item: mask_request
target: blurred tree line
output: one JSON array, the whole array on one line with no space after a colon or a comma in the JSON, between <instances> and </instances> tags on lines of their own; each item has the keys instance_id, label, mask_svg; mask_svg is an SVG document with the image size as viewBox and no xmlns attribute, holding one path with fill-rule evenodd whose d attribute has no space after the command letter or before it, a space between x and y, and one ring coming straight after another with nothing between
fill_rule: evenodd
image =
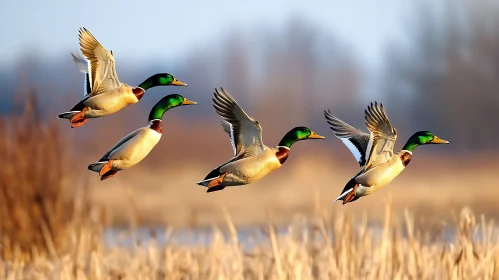
<instances>
[{"instance_id":1,"label":"blurred tree line","mask_svg":"<svg viewBox=\"0 0 499 280\"><path fill-rule=\"evenodd\" d=\"M407 20L405 27L408 44L397 43L389 47L386 64L385 81L383 89L388 99L396 100L399 105L398 116L406 121L408 126L418 129L429 129L446 139L450 140L454 149L464 150L495 149L499 147L496 140L499 135L496 129L499 115L499 2L490 0L476 1L462 1L444 0L429 4L419 3L415 5L413 16Z\"/></svg>"}]
</instances>

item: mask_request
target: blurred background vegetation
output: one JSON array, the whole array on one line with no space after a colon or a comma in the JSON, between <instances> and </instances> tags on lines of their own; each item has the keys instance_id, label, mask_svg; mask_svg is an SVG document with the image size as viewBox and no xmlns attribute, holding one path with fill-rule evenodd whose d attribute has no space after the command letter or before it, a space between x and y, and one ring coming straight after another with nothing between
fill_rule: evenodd
<instances>
[{"instance_id":1,"label":"blurred background vegetation","mask_svg":"<svg viewBox=\"0 0 499 280\"><path fill-rule=\"evenodd\" d=\"M324 207L336 213L344 211L354 214L369 212L373 220L385 215L383 205L390 196L396 215L407 207L421 220L450 219L454 210L469 205L478 212L496 218L499 211L496 206L499 193L493 175L498 166L497 123L499 112L499 2L490 0L478 1L442 1L403 1L405 9L396 22L401 35L385 38L374 63L359 54L359 50L369 50L371 45L353 45L309 14L285 16L278 23L259 21L257 16L245 26L226 24L172 55L168 49L183 33L171 29L176 23L165 18L155 25L147 26L134 17L144 34L155 28L156 37L142 36L139 29L123 30L118 23L98 24L84 17L85 10L63 28L67 33L52 33L44 29L55 24L50 17L36 29L44 31L26 48L18 48L16 55L9 53L17 47L8 42L2 52L5 62L0 67L1 160L4 167L0 173L0 231L5 249L14 237L20 245L40 243L41 248L58 240L58 228L65 229L94 208L104 209L98 221L111 226L129 225L168 225L184 227L198 227L225 222L221 209L229 210L235 225L253 225L265 222L270 212L275 221L288 221L297 213L313 214L317 207ZM334 115L364 130L364 108L373 100L384 103L389 117L399 134L396 149L400 149L408 137L417 130L429 130L452 144L418 148L409 168L386 189L347 206L329 204L359 168L350 153L328 128L322 110L330 109ZM264 143L274 146L291 127L305 125L327 138L325 142L297 143L283 168L252 185L209 194L195 184L211 170L232 155L230 143L211 104L212 90L221 86L229 91L249 115L262 122ZM108 117L90 120L83 128L71 129L67 121L55 119L58 113L66 111L83 96L83 75L74 66L69 52L78 50L77 31L79 26L86 26L106 49L114 51L117 71L121 81L135 86L156 72L168 72L190 85L186 88L159 87L150 90L140 102ZM165 134L151 155L138 165L103 182L86 168L125 134L145 124L150 107L165 94L178 93L198 102L198 106L171 110L165 116ZM0 36L16 41L15 34L25 37L26 24L8 26L2 22ZM48 52L50 37L62 37L73 46L59 52ZM355 3L345 9L355 25L357 9L370 8ZM24 237L19 232L35 228L46 235ZM335 9L334 5L326 6L322 2L313 9ZM205 30L200 17L200 21L188 26ZM357 32L349 36L369 36L369 30ZM389 10L392 1L381 1L379 5ZM225 14L221 11L210 18L215 22ZM119 36L105 36L120 28ZM157 40L163 43L152 51ZM156 50L164 48L164 57Z\"/></svg>"}]
</instances>

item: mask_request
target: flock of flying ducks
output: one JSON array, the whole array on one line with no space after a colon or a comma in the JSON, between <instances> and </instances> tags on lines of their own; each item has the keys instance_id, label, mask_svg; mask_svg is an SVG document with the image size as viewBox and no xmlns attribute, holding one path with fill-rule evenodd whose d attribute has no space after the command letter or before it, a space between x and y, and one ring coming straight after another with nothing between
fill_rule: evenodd
<instances>
[{"instance_id":1,"label":"flock of flying ducks","mask_svg":"<svg viewBox=\"0 0 499 280\"><path fill-rule=\"evenodd\" d=\"M449 144L449 142L440 138L428 131L419 131L413 134L398 153L393 152L397 131L391 124L382 104L374 103L370 104L365 111L365 121L369 134L353 127L332 115L330 111L324 111L325 118L336 136L349 148L360 166L360 171L348 181L337 200L343 200L343 204L354 201L363 196L368 195L390 183L411 161L413 149L420 145L433 144ZM259 122L246 114L236 101L225 89L215 89L213 101L215 110L222 118L222 129L229 135L234 153L233 157L213 170L198 184L207 188L207 192L219 191L229 186L247 185L256 181L282 166L289 156L291 146L297 141L311 139L326 139L305 127L296 127L290 130L275 147L267 147L262 140L262 128ZM69 119L72 128L84 125L89 119L110 115L140 100L148 89L158 86L188 86L167 72L153 75L137 86L132 86L120 82L116 73L114 54L106 50L86 28L80 28L79 33L80 50L87 60L78 55L72 54L74 62L79 70L85 74L85 84L84 97L69 111L58 115L59 119ZM89 165L87 169L99 173L101 180L111 178L118 172L134 166L144 159L159 141L163 132L162 117L166 111L175 107L198 104L178 94L171 94L164 97L154 105L150 112L147 125L136 130L123 137L96 162Z\"/></svg>"}]
</instances>

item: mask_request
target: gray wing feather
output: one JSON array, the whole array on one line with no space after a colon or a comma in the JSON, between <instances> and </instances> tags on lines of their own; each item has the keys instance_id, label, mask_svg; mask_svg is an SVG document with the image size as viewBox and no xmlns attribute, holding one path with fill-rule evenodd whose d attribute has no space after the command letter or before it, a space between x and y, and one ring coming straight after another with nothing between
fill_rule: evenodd
<instances>
[{"instance_id":1,"label":"gray wing feather","mask_svg":"<svg viewBox=\"0 0 499 280\"><path fill-rule=\"evenodd\" d=\"M325 118L331 129L334 133L336 137L343 141L343 142L352 153L357 161L361 167L365 165L366 161L366 154L369 141L370 137L370 134L353 127L345 122L336 117L332 115L329 110L324 112Z\"/></svg>"},{"instance_id":2,"label":"gray wing feather","mask_svg":"<svg viewBox=\"0 0 499 280\"><path fill-rule=\"evenodd\" d=\"M92 84L89 72L88 71L88 64L86 60L82 57L79 55L74 53L70 53L76 66L79 71L85 74L84 89L84 97L92 92Z\"/></svg>"},{"instance_id":3,"label":"gray wing feather","mask_svg":"<svg viewBox=\"0 0 499 280\"><path fill-rule=\"evenodd\" d=\"M388 118L385 110L382 104L375 102L376 103L371 103L365 111L365 123L372 135L372 136L368 145L368 156L366 165L366 169L369 169L375 166L383 163L389 160L393 155L393 150L397 135L397 131L391 124Z\"/></svg>"},{"instance_id":4,"label":"gray wing feather","mask_svg":"<svg viewBox=\"0 0 499 280\"><path fill-rule=\"evenodd\" d=\"M233 149L235 146L235 156L243 153L247 155L257 155L265 150L262 139L262 129L259 123L245 113L235 100L225 89L221 88L221 91L215 89L213 101L213 105L216 111L229 125L221 123L227 133L228 131L233 143Z\"/></svg>"},{"instance_id":5,"label":"gray wing feather","mask_svg":"<svg viewBox=\"0 0 499 280\"><path fill-rule=\"evenodd\" d=\"M225 132L229 135L232 147L233 147L234 157L237 153L236 146L234 138L234 134L233 132L232 125L228 122L224 120L223 119L221 123Z\"/></svg>"}]
</instances>

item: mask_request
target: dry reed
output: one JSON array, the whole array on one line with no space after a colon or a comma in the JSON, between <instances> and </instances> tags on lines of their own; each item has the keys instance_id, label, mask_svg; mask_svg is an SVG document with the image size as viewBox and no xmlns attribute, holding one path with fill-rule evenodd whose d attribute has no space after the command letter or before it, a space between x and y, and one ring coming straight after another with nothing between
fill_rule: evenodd
<instances>
[{"instance_id":1,"label":"dry reed","mask_svg":"<svg viewBox=\"0 0 499 280\"><path fill-rule=\"evenodd\" d=\"M56 257L36 256L30 264L19 261L0 262L0 278L19 279L499 279L499 235L493 223L482 217L478 220L467 207L462 210L450 235L439 234L432 240L418 228L412 215L406 211L402 224L393 219L391 207L386 206L384 222L379 227L370 225L366 216L360 219L347 215L323 212L314 217L297 219L284 230L279 230L269 221L268 226L260 229L264 237L238 235L229 215L225 214L228 226L227 239L219 228L212 229L210 243L181 244L174 236L175 229L165 229L163 239L151 233L146 244L143 237L136 237L129 229L120 233L116 239L133 238L132 247L105 244L102 240L102 231L99 227L89 228L80 228L78 232L72 232L72 252Z\"/></svg>"},{"instance_id":2,"label":"dry reed","mask_svg":"<svg viewBox=\"0 0 499 280\"><path fill-rule=\"evenodd\" d=\"M0 184L0 257L5 260L23 258L28 260L33 253L41 254L48 253L53 255L64 250L68 226L72 220L72 211L75 204L74 197L69 191L70 169L68 164L65 144L54 121L47 121L41 115L37 107L37 101L35 93L31 93L25 100L24 108L20 114L0 118Z\"/></svg>"}]
</instances>

